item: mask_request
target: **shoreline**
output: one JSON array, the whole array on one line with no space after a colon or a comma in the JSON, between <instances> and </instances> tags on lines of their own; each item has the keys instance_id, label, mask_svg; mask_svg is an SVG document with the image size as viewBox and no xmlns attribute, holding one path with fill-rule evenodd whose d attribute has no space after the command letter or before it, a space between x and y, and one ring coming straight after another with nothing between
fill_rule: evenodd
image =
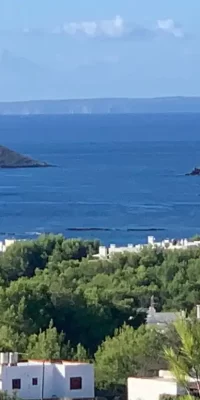
<instances>
[{"instance_id":1,"label":"shoreline","mask_svg":"<svg viewBox=\"0 0 200 400\"><path fill-rule=\"evenodd\" d=\"M136 244L130 243L123 246L118 246L115 244L103 245L98 238L94 239L94 238L67 237L63 236L66 240L74 239L89 240L99 240L99 252L93 256L98 259L108 258L113 255L117 253L136 253L141 251L146 248L150 248L160 250L183 250L192 249L200 247L200 237L189 238L175 239L165 239L157 242L154 236L147 236L147 243L140 243ZM49 233L30 232L23 236L17 238L15 234L11 234L13 233L2 235L0 231L0 253L5 251L9 246L17 242L23 241L36 240L41 236L55 235L55 236L60 234Z\"/></svg>"}]
</instances>

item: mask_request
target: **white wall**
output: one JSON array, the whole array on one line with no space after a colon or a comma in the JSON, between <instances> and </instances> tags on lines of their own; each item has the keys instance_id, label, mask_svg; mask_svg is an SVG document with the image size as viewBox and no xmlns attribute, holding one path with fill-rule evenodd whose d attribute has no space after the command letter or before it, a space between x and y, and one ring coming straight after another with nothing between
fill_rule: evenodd
<instances>
[{"instance_id":1,"label":"white wall","mask_svg":"<svg viewBox=\"0 0 200 400\"><path fill-rule=\"evenodd\" d=\"M94 398L94 368L92 364L71 363L56 364L46 363L44 366L44 398L48 399L54 397L60 398L65 397L76 399L85 398ZM43 367L42 363L20 363L16 366L4 366L2 372L2 390L8 392L8 394L13 394L12 383L12 379L21 379L21 389L17 391L19 398L30 400L35 399L40 399L42 394L42 385ZM70 390L70 377L82 377L82 390ZM32 386L32 378L38 378L38 386Z\"/></svg>"},{"instance_id":2,"label":"white wall","mask_svg":"<svg viewBox=\"0 0 200 400\"><path fill-rule=\"evenodd\" d=\"M12 383L12 379L21 379L21 389L17 391L19 397L23 399L37 399L41 398L42 380L42 366L38 365L33 365L31 366L26 365L22 366L4 366L2 373L2 390L8 392L8 394L13 394ZM38 378L38 385L33 387L32 383L32 378ZM45 367L48 368L48 372L46 376L51 377L51 366ZM47 377L47 381L49 380Z\"/></svg>"},{"instance_id":3,"label":"white wall","mask_svg":"<svg viewBox=\"0 0 200 400\"><path fill-rule=\"evenodd\" d=\"M104 246L100 246L99 249L99 257L106 258L108 254L107 248Z\"/></svg>"},{"instance_id":4,"label":"white wall","mask_svg":"<svg viewBox=\"0 0 200 400\"><path fill-rule=\"evenodd\" d=\"M184 394L184 392L180 390L176 382L174 381L160 378L156 379L129 378L128 379L128 400L159 400L160 395L164 394L175 395L180 394Z\"/></svg>"},{"instance_id":5,"label":"white wall","mask_svg":"<svg viewBox=\"0 0 200 400\"><path fill-rule=\"evenodd\" d=\"M65 365L65 378L66 386L65 397L74 398L78 398L82 397L87 398L93 398L94 396L94 366L91 364L80 364L76 366L74 365ZM77 391L75 390L71 391L70 388L70 377L82 377L82 391L78 390ZM80 397L80 392L82 392L82 394ZM93 384L90 383L93 382Z\"/></svg>"},{"instance_id":6,"label":"white wall","mask_svg":"<svg viewBox=\"0 0 200 400\"><path fill-rule=\"evenodd\" d=\"M5 241L0 241L0 253L3 252L5 252L9 246L13 245L16 241L17 240L11 239L5 239Z\"/></svg>"}]
</instances>

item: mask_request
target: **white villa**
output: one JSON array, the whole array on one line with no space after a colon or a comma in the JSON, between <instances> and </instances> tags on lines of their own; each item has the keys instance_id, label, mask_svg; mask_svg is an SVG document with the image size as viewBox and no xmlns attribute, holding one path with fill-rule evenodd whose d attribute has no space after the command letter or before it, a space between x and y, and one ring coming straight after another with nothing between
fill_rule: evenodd
<instances>
[{"instance_id":1,"label":"white villa","mask_svg":"<svg viewBox=\"0 0 200 400\"><path fill-rule=\"evenodd\" d=\"M26 362L18 362L18 353L0 353L0 390L7 392L10 396L14 391L21 400L60 399L64 398L71 399L85 399L89 400L94 398L94 366L88 363L72 362L59 360L55 362L40 360L30 360Z\"/></svg>"}]
</instances>

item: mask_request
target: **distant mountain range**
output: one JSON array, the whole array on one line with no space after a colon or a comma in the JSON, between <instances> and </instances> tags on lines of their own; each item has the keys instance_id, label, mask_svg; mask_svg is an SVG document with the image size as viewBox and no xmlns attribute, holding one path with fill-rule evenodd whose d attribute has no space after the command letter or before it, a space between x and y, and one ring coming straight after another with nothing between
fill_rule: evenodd
<instances>
[{"instance_id":1,"label":"distant mountain range","mask_svg":"<svg viewBox=\"0 0 200 400\"><path fill-rule=\"evenodd\" d=\"M165 97L163 98L141 99L118 98L92 99L57 100L42 100L18 102L0 102L0 115L38 115L43 114L47 115L72 114L101 114L150 113L200 113L200 97Z\"/></svg>"}]
</instances>

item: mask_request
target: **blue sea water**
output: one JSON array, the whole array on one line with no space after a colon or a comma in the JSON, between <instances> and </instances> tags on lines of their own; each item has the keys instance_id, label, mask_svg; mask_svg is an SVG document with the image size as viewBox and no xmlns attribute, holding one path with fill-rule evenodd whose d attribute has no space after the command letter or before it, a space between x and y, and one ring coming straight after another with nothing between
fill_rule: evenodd
<instances>
[{"instance_id":1,"label":"blue sea water","mask_svg":"<svg viewBox=\"0 0 200 400\"><path fill-rule=\"evenodd\" d=\"M123 244L145 242L148 235L153 233L158 239L168 237L173 238L188 237L200 232L200 177L189 177L184 174L200 164L200 114L167 114L165 115L116 115L94 116L89 115L77 116L28 116L20 117L4 116L0 117L0 143L20 152L30 155L34 158L54 164L56 167L44 169L30 169L0 170L0 237L35 237L38 233L48 232L61 233L68 237L98 238L105 244L112 243ZM98 231L89 231L88 228L102 228ZM74 228L81 228L81 231L73 231Z\"/></svg>"}]
</instances>

